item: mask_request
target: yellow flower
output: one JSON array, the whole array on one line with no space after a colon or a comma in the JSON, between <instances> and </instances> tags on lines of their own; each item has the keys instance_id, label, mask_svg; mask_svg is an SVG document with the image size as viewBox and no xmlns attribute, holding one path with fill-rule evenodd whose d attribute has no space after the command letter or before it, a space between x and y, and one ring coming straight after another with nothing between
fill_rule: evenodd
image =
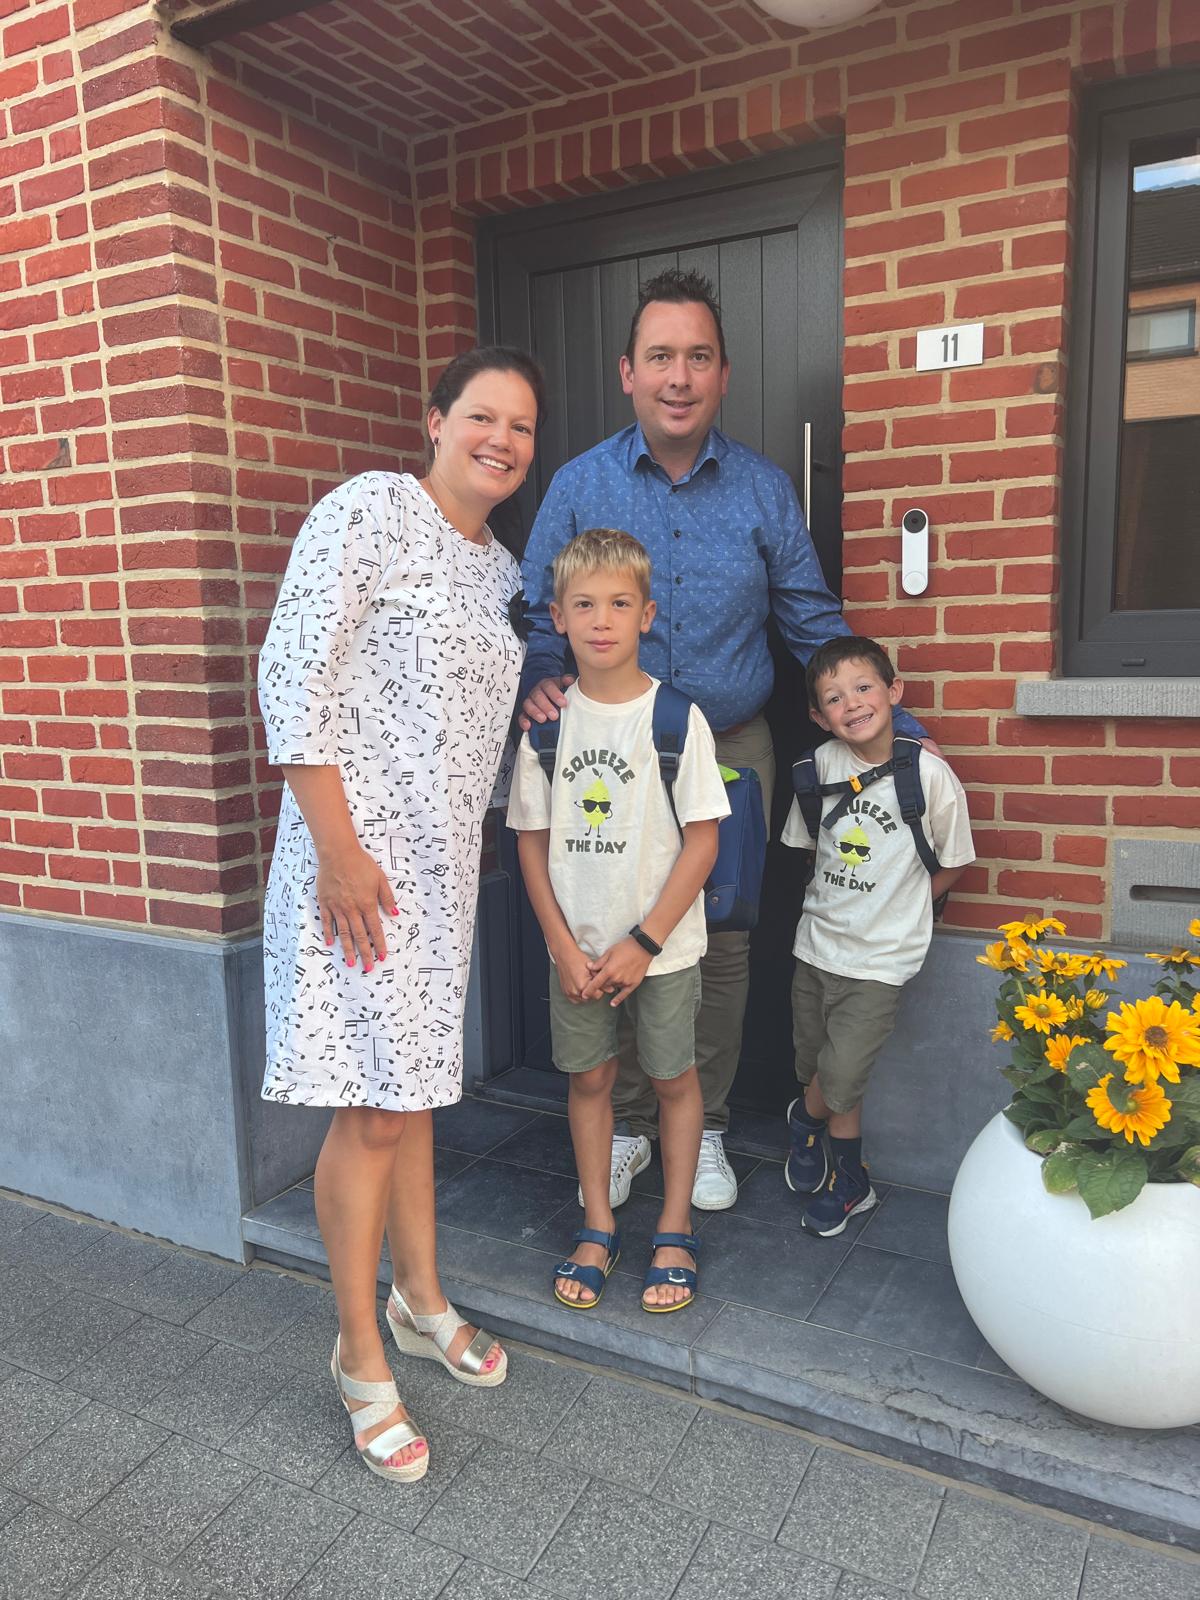
<instances>
[{"instance_id":1,"label":"yellow flower","mask_svg":"<svg viewBox=\"0 0 1200 1600\"><path fill-rule=\"evenodd\" d=\"M1079 1021L1085 1014L1085 1005L1083 1000L1072 994L1065 1002L1066 1016L1069 1021Z\"/></svg>"},{"instance_id":2,"label":"yellow flower","mask_svg":"<svg viewBox=\"0 0 1200 1600\"><path fill-rule=\"evenodd\" d=\"M1025 947L1008 947L1003 943L998 941L985 947L985 954L976 958L977 963L988 966L999 972L1017 970L1024 973L1029 952Z\"/></svg>"},{"instance_id":3,"label":"yellow flower","mask_svg":"<svg viewBox=\"0 0 1200 1600\"><path fill-rule=\"evenodd\" d=\"M1056 918L1044 918L1040 919L1024 919L1000 925L999 930L1010 944L1020 943L1026 940L1036 940L1047 930L1053 931L1061 935L1066 933L1065 925Z\"/></svg>"},{"instance_id":4,"label":"yellow flower","mask_svg":"<svg viewBox=\"0 0 1200 1600\"><path fill-rule=\"evenodd\" d=\"M1117 971L1124 968L1128 963L1123 960L1105 957L1099 949L1082 958L1082 972L1089 975L1102 976L1108 981L1112 982Z\"/></svg>"},{"instance_id":5,"label":"yellow flower","mask_svg":"<svg viewBox=\"0 0 1200 1600\"><path fill-rule=\"evenodd\" d=\"M1188 935L1194 938L1200 939L1200 918L1192 920L1188 926Z\"/></svg>"},{"instance_id":6,"label":"yellow flower","mask_svg":"<svg viewBox=\"0 0 1200 1600\"><path fill-rule=\"evenodd\" d=\"M1013 1031L1007 1023L1001 1020L997 1024L991 1034L991 1039L995 1042L1004 1042L1011 1041L1015 1036Z\"/></svg>"},{"instance_id":7,"label":"yellow flower","mask_svg":"<svg viewBox=\"0 0 1200 1600\"><path fill-rule=\"evenodd\" d=\"M1177 946L1167 953L1146 952L1147 958L1155 960L1166 966L1193 966L1200 967L1200 956L1181 946Z\"/></svg>"},{"instance_id":8,"label":"yellow flower","mask_svg":"<svg viewBox=\"0 0 1200 1600\"><path fill-rule=\"evenodd\" d=\"M1121 1003L1120 1013L1108 1013L1106 1026L1110 1036L1103 1047L1124 1065L1126 1080L1132 1083L1156 1083L1160 1074L1175 1084L1180 1081L1179 1064L1200 1066L1200 1030L1177 1000L1168 1005L1157 995L1146 999Z\"/></svg>"},{"instance_id":9,"label":"yellow flower","mask_svg":"<svg viewBox=\"0 0 1200 1600\"><path fill-rule=\"evenodd\" d=\"M1088 1009L1095 1010L1102 1008L1108 1001L1110 996L1107 991L1091 988L1086 991L1084 1002Z\"/></svg>"},{"instance_id":10,"label":"yellow flower","mask_svg":"<svg viewBox=\"0 0 1200 1600\"><path fill-rule=\"evenodd\" d=\"M1013 1012L1027 1030L1035 1030L1048 1035L1052 1027L1060 1027L1067 1019L1066 1009L1059 998L1042 990L1026 998L1026 1003L1015 1007Z\"/></svg>"},{"instance_id":11,"label":"yellow flower","mask_svg":"<svg viewBox=\"0 0 1200 1600\"><path fill-rule=\"evenodd\" d=\"M1083 974L1085 958L1065 951L1054 951L1048 948L1042 948L1032 952L1033 958L1042 973L1047 976L1051 975L1072 981Z\"/></svg>"},{"instance_id":12,"label":"yellow flower","mask_svg":"<svg viewBox=\"0 0 1200 1600\"><path fill-rule=\"evenodd\" d=\"M1052 1035L1046 1045L1045 1054L1049 1065L1059 1071L1065 1071L1068 1058L1075 1047L1089 1043L1087 1036L1069 1036L1064 1033Z\"/></svg>"},{"instance_id":13,"label":"yellow flower","mask_svg":"<svg viewBox=\"0 0 1200 1600\"><path fill-rule=\"evenodd\" d=\"M1108 1088L1114 1077L1110 1072L1086 1095L1086 1103L1100 1126L1114 1133L1123 1133L1127 1142L1132 1144L1135 1136L1145 1148L1171 1118L1171 1105L1158 1083L1149 1083L1140 1088L1119 1081L1111 1093Z\"/></svg>"}]
</instances>

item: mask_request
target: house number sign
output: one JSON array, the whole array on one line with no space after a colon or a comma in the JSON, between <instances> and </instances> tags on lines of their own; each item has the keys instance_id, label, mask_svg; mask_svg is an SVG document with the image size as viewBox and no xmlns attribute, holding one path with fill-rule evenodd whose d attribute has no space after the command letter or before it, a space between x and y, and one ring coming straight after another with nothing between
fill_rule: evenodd
<instances>
[{"instance_id":1,"label":"house number sign","mask_svg":"<svg viewBox=\"0 0 1200 1600\"><path fill-rule=\"evenodd\" d=\"M917 332L916 370L921 371L979 365L984 361L983 344L983 322L969 324L949 326L921 330Z\"/></svg>"}]
</instances>

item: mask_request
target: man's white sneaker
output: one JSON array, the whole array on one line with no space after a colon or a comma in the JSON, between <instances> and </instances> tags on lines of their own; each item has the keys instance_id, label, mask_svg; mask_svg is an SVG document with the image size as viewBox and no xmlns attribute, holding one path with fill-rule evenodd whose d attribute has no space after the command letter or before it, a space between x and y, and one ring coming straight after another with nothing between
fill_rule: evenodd
<instances>
[{"instance_id":1,"label":"man's white sneaker","mask_svg":"<svg viewBox=\"0 0 1200 1600\"><path fill-rule=\"evenodd\" d=\"M628 1199L633 1178L649 1165L651 1158L651 1142L644 1136L629 1136L614 1134L612 1145L610 1187L610 1205L615 1208L624 1203ZM578 1204L583 1208L584 1202L582 1188L578 1188Z\"/></svg>"},{"instance_id":2,"label":"man's white sneaker","mask_svg":"<svg viewBox=\"0 0 1200 1600\"><path fill-rule=\"evenodd\" d=\"M699 1209L712 1211L728 1209L734 1205L737 1197L737 1182L725 1156L722 1135L719 1131L705 1129L702 1138L692 1196L692 1205Z\"/></svg>"}]
</instances>

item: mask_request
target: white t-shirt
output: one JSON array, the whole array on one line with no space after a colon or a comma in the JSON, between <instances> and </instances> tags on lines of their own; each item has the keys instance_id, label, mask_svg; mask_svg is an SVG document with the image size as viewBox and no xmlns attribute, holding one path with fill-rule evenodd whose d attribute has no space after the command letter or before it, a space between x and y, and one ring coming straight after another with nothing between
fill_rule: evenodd
<instances>
[{"instance_id":1,"label":"white t-shirt","mask_svg":"<svg viewBox=\"0 0 1200 1600\"><path fill-rule=\"evenodd\" d=\"M599 703L582 695L577 682L567 689L556 755L556 778L551 786L527 735L520 741L507 814L508 825L518 832L550 829L549 873L556 900L579 947L590 956L601 957L653 909L683 847L661 776L652 735L652 713L657 681L647 676L650 687L635 699L616 704ZM726 816L730 810L708 724L694 704L673 793L679 824ZM648 968L649 977L674 972L696 963L708 948L702 893L698 894Z\"/></svg>"},{"instance_id":2,"label":"white t-shirt","mask_svg":"<svg viewBox=\"0 0 1200 1600\"><path fill-rule=\"evenodd\" d=\"M793 949L795 956L827 972L902 985L921 969L932 935L931 879L916 850L910 828L901 818L893 777L886 776L862 790L832 829L821 828L814 877L807 889ZM922 747L918 760L927 809L921 823L942 867L962 867L975 859L964 790L947 763ZM822 783L838 782L871 769L845 743L833 738L815 751L817 775ZM781 839L785 845L811 849L813 844L795 798ZM828 815L841 797L823 796L822 815Z\"/></svg>"}]
</instances>

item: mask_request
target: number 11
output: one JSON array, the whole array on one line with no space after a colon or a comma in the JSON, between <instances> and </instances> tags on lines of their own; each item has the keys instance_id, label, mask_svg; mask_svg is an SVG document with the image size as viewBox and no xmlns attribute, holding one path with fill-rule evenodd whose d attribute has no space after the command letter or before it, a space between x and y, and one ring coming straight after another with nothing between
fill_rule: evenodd
<instances>
[{"instance_id":1,"label":"number 11","mask_svg":"<svg viewBox=\"0 0 1200 1600\"><path fill-rule=\"evenodd\" d=\"M942 334L943 362L958 361L959 351L959 338L958 331L951 333Z\"/></svg>"}]
</instances>

